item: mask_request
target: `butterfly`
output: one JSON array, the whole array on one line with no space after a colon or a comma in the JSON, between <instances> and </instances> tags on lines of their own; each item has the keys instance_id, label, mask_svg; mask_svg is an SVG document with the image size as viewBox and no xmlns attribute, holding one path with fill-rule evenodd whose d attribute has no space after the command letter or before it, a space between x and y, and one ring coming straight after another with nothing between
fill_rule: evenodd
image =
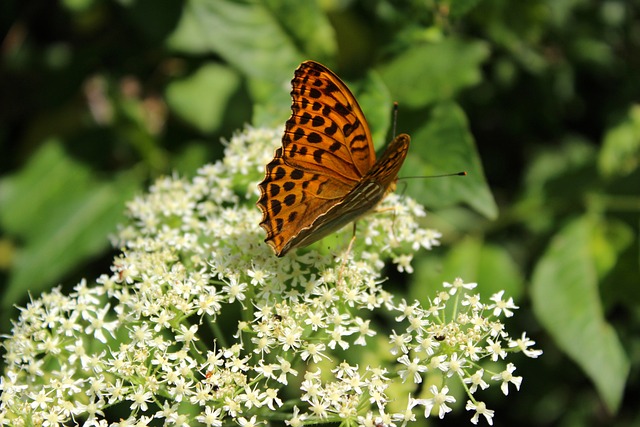
<instances>
[{"instance_id":1,"label":"butterfly","mask_svg":"<svg viewBox=\"0 0 640 427\"><path fill-rule=\"evenodd\" d=\"M363 113L354 96L339 77L322 64L310 60L304 62L295 70L292 82L292 114L286 123L281 147L277 148L273 160L266 165L265 177L259 185L261 195L257 203L263 215L260 225L267 233L265 242L271 246L277 256L283 256L292 249L306 246L336 231L374 209L387 193L394 190L398 173L405 159L411 139L406 133L396 136L377 161L370 130Z\"/></svg>"}]
</instances>

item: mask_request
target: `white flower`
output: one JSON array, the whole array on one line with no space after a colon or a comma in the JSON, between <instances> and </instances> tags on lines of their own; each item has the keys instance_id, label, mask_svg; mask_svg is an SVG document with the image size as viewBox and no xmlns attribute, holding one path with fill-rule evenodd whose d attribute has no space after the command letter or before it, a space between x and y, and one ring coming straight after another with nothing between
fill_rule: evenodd
<instances>
[{"instance_id":1,"label":"white flower","mask_svg":"<svg viewBox=\"0 0 640 427\"><path fill-rule=\"evenodd\" d=\"M449 367L447 362L446 361L446 356L444 355L437 355L439 356L434 356L430 358L428 366L428 369L434 371L432 370L438 369L444 372L448 371Z\"/></svg>"},{"instance_id":2,"label":"white flower","mask_svg":"<svg viewBox=\"0 0 640 427\"><path fill-rule=\"evenodd\" d=\"M285 424L291 427L301 427L304 425L304 421L307 417L304 414L302 415L299 414L300 410L297 406L294 406L293 411L292 417L290 419L286 420L285 419Z\"/></svg>"},{"instance_id":3,"label":"white flower","mask_svg":"<svg viewBox=\"0 0 640 427\"><path fill-rule=\"evenodd\" d=\"M247 275L251 278L251 284L255 286L264 285L266 281L267 278L269 277L270 273L261 269L258 269L254 267L254 268L250 269L247 271Z\"/></svg>"},{"instance_id":4,"label":"white flower","mask_svg":"<svg viewBox=\"0 0 640 427\"><path fill-rule=\"evenodd\" d=\"M447 377L451 377L454 373L460 376L464 376L463 368L465 367L466 361L464 358L459 358L458 354L454 352L450 357L448 361L444 362L444 366L446 370L445 370Z\"/></svg>"},{"instance_id":5,"label":"white flower","mask_svg":"<svg viewBox=\"0 0 640 427\"><path fill-rule=\"evenodd\" d=\"M520 338L516 340L510 340L508 344L510 348L518 347L526 356L533 358L537 358L542 354L542 350L532 350L528 348L532 346L536 343L535 342L526 337L526 332L523 332Z\"/></svg>"},{"instance_id":6,"label":"white flower","mask_svg":"<svg viewBox=\"0 0 640 427\"><path fill-rule=\"evenodd\" d=\"M257 422L257 417L258 416L254 415L248 420L244 417L239 417L238 420L238 424L242 427L254 427L260 424L263 424L263 422Z\"/></svg>"},{"instance_id":7,"label":"white flower","mask_svg":"<svg viewBox=\"0 0 640 427\"><path fill-rule=\"evenodd\" d=\"M402 379L404 383L407 378L411 377L414 383L418 384L422 382L422 378L420 374L427 371L427 366L421 364L419 358L414 358L411 362L406 354L398 358L397 361L407 367L407 369L397 371L399 375Z\"/></svg>"},{"instance_id":8,"label":"white flower","mask_svg":"<svg viewBox=\"0 0 640 427\"><path fill-rule=\"evenodd\" d=\"M392 355L397 355L399 351L404 354L408 353L408 349L407 345L412 339L409 334L405 334L397 335L395 331L392 331L389 342L393 344L393 346L390 351Z\"/></svg>"},{"instance_id":9,"label":"white flower","mask_svg":"<svg viewBox=\"0 0 640 427\"><path fill-rule=\"evenodd\" d=\"M393 263L397 265L398 272L406 272L410 274L414 271L411 263L413 256L409 254L405 254L403 255L399 255L393 258Z\"/></svg>"},{"instance_id":10,"label":"white flower","mask_svg":"<svg viewBox=\"0 0 640 427\"><path fill-rule=\"evenodd\" d=\"M133 388L131 394L127 396L127 399L134 402L130 405L130 409L133 410L139 409L143 411L147 411L148 407L147 403L152 401L153 395L150 391L145 389L142 385L140 385Z\"/></svg>"},{"instance_id":11,"label":"white flower","mask_svg":"<svg viewBox=\"0 0 640 427\"><path fill-rule=\"evenodd\" d=\"M211 406L206 406L204 412L197 416L196 419L199 422L206 425L208 427L222 427L221 412L222 408L215 408Z\"/></svg>"},{"instance_id":12,"label":"white flower","mask_svg":"<svg viewBox=\"0 0 640 427\"><path fill-rule=\"evenodd\" d=\"M364 320L359 317L355 317L355 326L349 330L353 333L358 333L358 338L354 342L355 345L365 346L367 342L366 341L366 337L371 337L376 335L376 331L370 327L371 321L369 320Z\"/></svg>"},{"instance_id":13,"label":"white flower","mask_svg":"<svg viewBox=\"0 0 640 427\"><path fill-rule=\"evenodd\" d=\"M513 298L510 297L507 301L502 300L502 295L506 291L502 290L497 293L493 295L490 299L495 302L495 306L493 310L493 316L499 316L503 311L506 317L513 317L513 310L520 308L514 304Z\"/></svg>"},{"instance_id":14,"label":"white flower","mask_svg":"<svg viewBox=\"0 0 640 427\"><path fill-rule=\"evenodd\" d=\"M229 298L229 302L233 302L237 300L243 302L246 298L245 293L247 289L248 285L245 283L238 283L238 277L232 276L229 283L223 287L222 291L227 294Z\"/></svg>"},{"instance_id":15,"label":"white flower","mask_svg":"<svg viewBox=\"0 0 640 427\"><path fill-rule=\"evenodd\" d=\"M487 409L485 403L480 401L474 403L470 400L468 400L465 409L468 410L475 410L475 414L471 419L472 424L477 424L479 419L479 415L483 415L489 425L493 425L493 419L494 411Z\"/></svg>"},{"instance_id":16,"label":"white flower","mask_svg":"<svg viewBox=\"0 0 640 427\"><path fill-rule=\"evenodd\" d=\"M34 410L38 408L43 409L47 408L49 403L53 402L53 398L47 395L49 394L53 394L53 390L48 392L45 388L41 388L37 393L33 392L29 392L29 398L33 400L30 405Z\"/></svg>"},{"instance_id":17,"label":"white flower","mask_svg":"<svg viewBox=\"0 0 640 427\"><path fill-rule=\"evenodd\" d=\"M491 379L494 380L502 381L501 389L505 396L508 395L508 386L509 382L513 383L518 391L522 381L522 377L512 375L516 368L513 363L509 363L504 371L492 376Z\"/></svg>"},{"instance_id":18,"label":"white flower","mask_svg":"<svg viewBox=\"0 0 640 427\"><path fill-rule=\"evenodd\" d=\"M105 318L108 313L110 308L110 304L107 304L103 307L93 312L89 311L83 312L82 317L90 323L85 329L86 334L91 334L102 343L106 343L107 340L103 332L104 331L108 332L114 338L114 332L118 323L117 321L105 322ZM92 314L95 313L95 316Z\"/></svg>"},{"instance_id":19,"label":"white flower","mask_svg":"<svg viewBox=\"0 0 640 427\"><path fill-rule=\"evenodd\" d=\"M469 387L469 392L473 394L477 389L478 385L483 390L489 387L489 384L484 381L483 378L484 373L484 369L478 369L474 374L466 378L462 381L466 384L471 384L470 389Z\"/></svg>"},{"instance_id":20,"label":"white flower","mask_svg":"<svg viewBox=\"0 0 640 427\"><path fill-rule=\"evenodd\" d=\"M493 361L497 361L499 358L503 359L507 356L507 352L502 348L500 341L494 341L490 338L487 338L487 344L486 349L488 354L490 354Z\"/></svg>"},{"instance_id":21,"label":"white flower","mask_svg":"<svg viewBox=\"0 0 640 427\"><path fill-rule=\"evenodd\" d=\"M278 396L278 390L271 388L267 388L263 397L264 399L262 403L266 406L273 411L276 411L276 406L280 408L283 404L282 400Z\"/></svg>"},{"instance_id":22,"label":"white flower","mask_svg":"<svg viewBox=\"0 0 640 427\"><path fill-rule=\"evenodd\" d=\"M473 289L477 287L477 283L469 283L465 284L462 279L458 277L453 282L453 283L444 282L442 287L449 288L450 288L449 293L451 295L455 295L459 289L463 288L469 290Z\"/></svg>"},{"instance_id":23,"label":"white flower","mask_svg":"<svg viewBox=\"0 0 640 427\"><path fill-rule=\"evenodd\" d=\"M327 347L322 343L317 344L313 343L307 343L304 349L301 354L301 358L305 361L311 357L311 358L314 363L318 363L321 360L323 356L326 357L323 353Z\"/></svg>"},{"instance_id":24,"label":"white flower","mask_svg":"<svg viewBox=\"0 0 640 427\"><path fill-rule=\"evenodd\" d=\"M433 409L437 409L439 418L444 418L444 416L452 410L446 403L453 403L457 400L454 397L447 394L449 390L448 386L443 386L439 392L437 386L433 385L428 388L434 397L427 399L416 399L416 402L424 406L425 412L425 418L429 417Z\"/></svg>"},{"instance_id":25,"label":"white flower","mask_svg":"<svg viewBox=\"0 0 640 427\"><path fill-rule=\"evenodd\" d=\"M183 342L187 345L194 341L198 341L200 339L196 335L198 329L198 325L191 325L188 329L186 325L180 325L180 332L176 336L176 342Z\"/></svg>"}]
</instances>

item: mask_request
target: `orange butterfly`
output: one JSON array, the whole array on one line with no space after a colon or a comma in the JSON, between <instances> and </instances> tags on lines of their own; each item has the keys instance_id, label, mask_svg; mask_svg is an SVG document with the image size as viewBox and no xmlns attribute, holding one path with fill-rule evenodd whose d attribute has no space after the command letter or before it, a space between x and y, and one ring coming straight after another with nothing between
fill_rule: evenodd
<instances>
[{"instance_id":1,"label":"orange butterfly","mask_svg":"<svg viewBox=\"0 0 640 427\"><path fill-rule=\"evenodd\" d=\"M392 141L377 161L370 131L363 113L353 95L344 83L329 69L315 61L305 61L296 69L292 83L292 114L286 124L281 147L276 150L273 160L266 167L266 176L259 185L261 196L257 203L263 214L260 225L268 233L265 241L273 248L277 256L284 256L290 249L306 246L339 229L370 211L395 187L395 182L408 150L411 137L401 133Z\"/></svg>"}]
</instances>

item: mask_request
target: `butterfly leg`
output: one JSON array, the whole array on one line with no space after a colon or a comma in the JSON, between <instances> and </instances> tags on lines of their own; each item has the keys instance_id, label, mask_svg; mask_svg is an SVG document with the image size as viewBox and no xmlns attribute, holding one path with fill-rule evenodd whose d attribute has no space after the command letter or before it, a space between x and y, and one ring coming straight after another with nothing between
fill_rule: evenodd
<instances>
[{"instance_id":1,"label":"butterfly leg","mask_svg":"<svg viewBox=\"0 0 640 427\"><path fill-rule=\"evenodd\" d=\"M346 251L343 256L342 259L341 267L338 276L338 283L341 283L342 281L344 269L345 268L354 243L356 239L356 227L357 221L353 221L353 229L352 236Z\"/></svg>"},{"instance_id":2,"label":"butterfly leg","mask_svg":"<svg viewBox=\"0 0 640 427\"><path fill-rule=\"evenodd\" d=\"M396 242L398 241L395 231L396 220L397 216L397 211L396 206L388 206L386 207L377 207L375 210L376 213L386 213L391 212L392 216L391 233L395 243Z\"/></svg>"}]
</instances>

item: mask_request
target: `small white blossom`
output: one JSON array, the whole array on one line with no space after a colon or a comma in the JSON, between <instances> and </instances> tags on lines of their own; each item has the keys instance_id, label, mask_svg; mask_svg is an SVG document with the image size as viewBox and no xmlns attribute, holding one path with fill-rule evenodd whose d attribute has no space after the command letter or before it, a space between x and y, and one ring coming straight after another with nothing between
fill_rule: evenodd
<instances>
[{"instance_id":1,"label":"small white blossom","mask_svg":"<svg viewBox=\"0 0 640 427\"><path fill-rule=\"evenodd\" d=\"M509 348L513 348L517 347L527 356L533 358L539 357L543 352L539 350L532 350L528 348L535 344L535 342L526 337L526 332L523 332L520 339L514 340L510 340L508 344Z\"/></svg>"},{"instance_id":2,"label":"small white blossom","mask_svg":"<svg viewBox=\"0 0 640 427\"><path fill-rule=\"evenodd\" d=\"M304 425L304 421L307 417L304 414L300 415L300 411L298 407L294 406L292 415L290 419L286 420L285 419L285 424L291 427L301 427Z\"/></svg>"},{"instance_id":3,"label":"small white blossom","mask_svg":"<svg viewBox=\"0 0 640 427\"><path fill-rule=\"evenodd\" d=\"M208 427L221 427L222 425L221 413L222 409L220 408L215 408L211 406L206 406L204 412L196 417L196 420L201 423L206 425Z\"/></svg>"},{"instance_id":4,"label":"small white blossom","mask_svg":"<svg viewBox=\"0 0 640 427\"><path fill-rule=\"evenodd\" d=\"M194 341L198 341L196 334L198 330L198 325L191 325L189 328L185 325L180 325L180 333L176 335L176 342L183 342L187 345Z\"/></svg>"},{"instance_id":5,"label":"small white blossom","mask_svg":"<svg viewBox=\"0 0 640 427\"><path fill-rule=\"evenodd\" d=\"M511 381L518 391L522 382L522 377L512 375L516 368L513 363L509 363L504 371L491 377L492 380L502 381L501 389L505 396L508 395L508 385Z\"/></svg>"},{"instance_id":6,"label":"small white blossom","mask_svg":"<svg viewBox=\"0 0 640 427\"><path fill-rule=\"evenodd\" d=\"M485 403L480 401L474 403L470 400L468 400L465 409L468 410L474 410L475 412L474 416L470 419L473 424L478 424L479 416L483 415L489 425L493 425L493 419L494 411L487 409Z\"/></svg>"},{"instance_id":7,"label":"small white blossom","mask_svg":"<svg viewBox=\"0 0 640 427\"><path fill-rule=\"evenodd\" d=\"M434 408L437 410L439 418L444 418L444 416L452 410L446 403L453 403L457 400L452 396L448 395L449 390L448 386L443 386L440 391L434 384L428 389L434 397L427 399L417 399L414 401L425 407L424 408L424 414L425 418L428 418Z\"/></svg>"},{"instance_id":8,"label":"small white blossom","mask_svg":"<svg viewBox=\"0 0 640 427\"><path fill-rule=\"evenodd\" d=\"M493 316L499 316L503 311L506 317L513 317L513 310L520 308L514 304L513 298L510 297L507 301L501 300L505 290L501 290L490 298L495 304L493 311Z\"/></svg>"},{"instance_id":9,"label":"small white blossom","mask_svg":"<svg viewBox=\"0 0 640 427\"><path fill-rule=\"evenodd\" d=\"M310 358L314 363L318 363L322 358L323 356L326 357L323 353L325 349L325 345L321 343L319 344L312 343L308 343L305 347L301 354L302 360L306 360Z\"/></svg>"},{"instance_id":10,"label":"small white blossom","mask_svg":"<svg viewBox=\"0 0 640 427\"><path fill-rule=\"evenodd\" d=\"M408 334L397 335L395 331L393 331L390 337L390 343L394 344L391 350L391 354L396 355L400 352L404 354L408 353L408 349L407 345L412 339L410 335Z\"/></svg>"},{"instance_id":11,"label":"small white blossom","mask_svg":"<svg viewBox=\"0 0 640 427\"><path fill-rule=\"evenodd\" d=\"M453 283L444 282L443 285L444 288L450 288L449 293L451 295L455 295L459 289L463 288L469 290L473 289L477 287L477 283L467 283L465 284L462 279L458 277L453 282Z\"/></svg>"},{"instance_id":12,"label":"small white blossom","mask_svg":"<svg viewBox=\"0 0 640 427\"><path fill-rule=\"evenodd\" d=\"M117 321L106 322L105 318L109 312L110 306L108 303L105 307L99 309L94 312L87 311L83 312L83 318L90 323L85 329L86 334L91 334L102 343L106 343L107 339L103 332L108 332L114 338L114 332L117 326Z\"/></svg>"},{"instance_id":13,"label":"small white blossom","mask_svg":"<svg viewBox=\"0 0 640 427\"><path fill-rule=\"evenodd\" d=\"M462 381L466 384L471 384L469 391L472 394L476 392L478 386L483 390L489 387L489 384L484 381L483 378L484 373L484 369L478 369L474 374L466 378Z\"/></svg>"},{"instance_id":14,"label":"small white blossom","mask_svg":"<svg viewBox=\"0 0 640 427\"><path fill-rule=\"evenodd\" d=\"M486 349L488 354L490 354L493 361L497 361L499 358L503 359L507 356L507 352L502 348L500 341L494 341L490 338L487 338L487 344Z\"/></svg>"},{"instance_id":15,"label":"small white blossom","mask_svg":"<svg viewBox=\"0 0 640 427\"><path fill-rule=\"evenodd\" d=\"M408 254L405 254L394 257L393 263L397 265L398 272L406 272L410 274L413 273L413 268L411 265L411 263L413 256Z\"/></svg>"},{"instance_id":16,"label":"small white blossom","mask_svg":"<svg viewBox=\"0 0 640 427\"><path fill-rule=\"evenodd\" d=\"M151 392L147 390L142 386L137 386L133 388L133 389L131 394L126 398L134 402L130 406L130 410L135 410L139 408L140 410L145 411L148 409L147 403L151 401L153 396Z\"/></svg>"},{"instance_id":17,"label":"small white blossom","mask_svg":"<svg viewBox=\"0 0 640 427\"><path fill-rule=\"evenodd\" d=\"M458 354L456 352L450 356L448 361L444 362L444 365L446 369L445 371L448 377L450 377L455 374L460 376L464 376L463 368L464 368L466 364L466 360L463 358L459 358Z\"/></svg>"},{"instance_id":18,"label":"small white blossom","mask_svg":"<svg viewBox=\"0 0 640 427\"><path fill-rule=\"evenodd\" d=\"M255 427L260 424L263 424L263 422L259 422L257 421L257 417L258 416L254 415L248 420L244 417L239 417L238 420L238 424L242 427Z\"/></svg>"},{"instance_id":19,"label":"small white blossom","mask_svg":"<svg viewBox=\"0 0 640 427\"><path fill-rule=\"evenodd\" d=\"M414 358L411 362L406 354L398 358L397 361L407 367L407 369L403 369L398 371L398 372L404 383L407 378L411 378L416 385L422 382L422 377L420 374L427 371L427 366L421 364L419 358Z\"/></svg>"}]
</instances>

